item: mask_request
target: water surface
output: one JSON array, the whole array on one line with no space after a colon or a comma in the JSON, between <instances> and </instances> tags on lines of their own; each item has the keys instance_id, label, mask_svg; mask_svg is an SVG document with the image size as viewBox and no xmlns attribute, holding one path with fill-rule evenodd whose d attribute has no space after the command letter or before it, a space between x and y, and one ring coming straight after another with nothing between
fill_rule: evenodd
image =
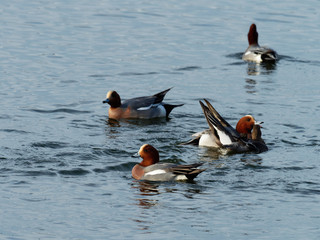
<instances>
[{"instance_id":1,"label":"water surface","mask_svg":"<svg viewBox=\"0 0 320 240\"><path fill-rule=\"evenodd\" d=\"M23 2L14 0L3 3L1 10L0 70L1 74L0 89L1 108L0 125L0 239L7 239L215 239L318 239L320 235L320 180L319 167L320 139L319 135L320 99L319 22L318 2L270 1L262 5L252 1L243 2L225 1L116 1L41 1ZM209 99L219 112L234 126L242 115L251 114L259 121L264 121L263 136L270 150L261 154L222 155L211 149L178 145L190 139L191 134L208 127L198 101L204 98ZM158 149L163 160L182 164L204 162L205 171L193 183L146 183L131 179L131 169L138 160L131 157L145 143L152 144ZM148 121L108 121L107 107L101 103L109 89L117 90L123 99L156 93L170 87L175 87L167 94L166 102L186 104L172 111L170 120L159 119ZM279 51L280 61L275 65L256 65L242 62L241 55L247 46L247 32L252 21L257 24L261 45L267 45Z\"/></svg>"}]
</instances>

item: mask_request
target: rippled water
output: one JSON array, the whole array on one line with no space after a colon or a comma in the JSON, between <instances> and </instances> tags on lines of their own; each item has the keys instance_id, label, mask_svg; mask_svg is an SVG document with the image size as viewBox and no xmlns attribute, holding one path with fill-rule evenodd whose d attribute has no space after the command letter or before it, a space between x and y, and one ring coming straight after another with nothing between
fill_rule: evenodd
<instances>
[{"instance_id":1,"label":"rippled water","mask_svg":"<svg viewBox=\"0 0 320 240\"><path fill-rule=\"evenodd\" d=\"M320 142L320 86L319 79L320 67L319 54L320 20L317 0L307 3L299 1L270 1L266 3L203 0L199 1L33 1L29 2L13 0L2 3L1 13L0 70L0 98L1 102L0 131L0 239L7 239L199 239L318 239L320 235L320 177L319 164ZM258 121L264 121L263 136L270 150L261 154L220 155L212 149L178 145L184 141L188 141L193 133L208 128L198 101L207 97L222 115L234 126L243 114L253 114ZM115 122L107 120L107 107L101 103L108 90L116 89L124 99L156 93L170 87L175 87L167 94L166 101L172 103L184 103L184 106L173 110L170 120L130 121ZM138 160L131 157L146 142L158 147L162 160L179 163L204 162L205 171L193 183L149 183L136 181L131 178L131 169ZM246 34L252 21L257 24L261 45L267 45L277 50L281 60L275 65L259 65L243 63L240 56L247 46Z\"/></svg>"}]
</instances>

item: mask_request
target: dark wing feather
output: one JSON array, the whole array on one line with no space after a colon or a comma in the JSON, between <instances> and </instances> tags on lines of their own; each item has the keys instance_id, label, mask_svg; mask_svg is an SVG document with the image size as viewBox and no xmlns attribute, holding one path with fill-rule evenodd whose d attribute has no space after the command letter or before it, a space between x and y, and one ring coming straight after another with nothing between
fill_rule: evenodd
<instances>
[{"instance_id":1,"label":"dark wing feather","mask_svg":"<svg viewBox=\"0 0 320 240\"><path fill-rule=\"evenodd\" d=\"M252 50L252 52L258 55L261 55L261 59L264 61L273 61L277 60L278 56L276 52L272 49L264 47L259 47L261 48Z\"/></svg>"},{"instance_id":2,"label":"dark wing feather","mask_svg":"<svg viewBox=\"0 0 320 240\"><path fill-rule=\"evenodd\" d=\"M212 114L220 123L223 126L225 130L229 132L229 134L233 136L233 137L237 139L240 138L240 134L222 117L221 116L210 103L208 100L204 99L209 109Z\"/></svg>"},{"instance_id":3,"label":"dark wing feather","mask_svg":"<svg viewBox=\"0 0 320 240\"><path fill-rule=\"evenodd\" d=\"M221 142L221 136L219 136L218 129L221 133L219 134L223 134L225 135L229 138L231 142L235 142L238 138L238 137L233 135L231 131L230 132L229 127L225 127L227 123L232 129L232 127L226 122L222 122L217 118L214 115L209 109L208 107L204 105L201 101L199 101L202 108L207 121L210 128L213 134L218 138L220 142L217 142L217 144L222 146L222 145L226 144ZM221 119L222 117L219 115L217 116ZM216 127L217 129L214 128Z\"/></svg>"},{"instance_id":4,"label":"dark wing feather","mask_svg":"<svg viewBox=\"0 0 320 240\"><path fill-rule=\"evenodd\" d=\"M204 169L198 169L197 167L201 166L204 163L194 163L196 164L182 165L177 165L172 167L171 170L174 174L181 175L185 175L189 180L193 180L197 175L206 170Z\"/></svg>"},{"instance_id":5,"label":"dark wing feather","mask_svg":"<svg viewBox=\"0 0 320 240\"><path fill-rule=\"evenodd\" d=\"M134 98L126 100L122 103L122 108L132 107L130 108L135 109L136 109L148 107L155 104L160 104L163 100L166 94L171 88L168 89L158 93L151 96L146 96Z\"/></svg>"}]
</instances>

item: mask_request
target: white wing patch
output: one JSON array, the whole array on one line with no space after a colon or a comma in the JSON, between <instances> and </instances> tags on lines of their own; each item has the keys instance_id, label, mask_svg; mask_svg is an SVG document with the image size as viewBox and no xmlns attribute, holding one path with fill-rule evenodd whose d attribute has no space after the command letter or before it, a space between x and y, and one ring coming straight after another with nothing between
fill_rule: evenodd
<instances>
[{"instance_id":1,"label":"white wing patch","mask_svg":"<svg viewBox=\"0 0 320 240\"><path fill-rule=\"evenodd\" d=\"M156 169L158 170L154 170L149 172L144 175L146 176L151 175L155 175L162 174L166 173L166 171L162 169Z\"/></svg>"},{"instance_id":2,"label":"white wing patch","mask_svg":"<svg viewBox=\"0 0 320 240\"><path fill-rule=\"evenodd\" d=\"M232 142L230 138L225 132L221 131L216 128L217 132L219 136L220 142L224 145L228 145L232 144Z\"/></svg>"}]
</instances>

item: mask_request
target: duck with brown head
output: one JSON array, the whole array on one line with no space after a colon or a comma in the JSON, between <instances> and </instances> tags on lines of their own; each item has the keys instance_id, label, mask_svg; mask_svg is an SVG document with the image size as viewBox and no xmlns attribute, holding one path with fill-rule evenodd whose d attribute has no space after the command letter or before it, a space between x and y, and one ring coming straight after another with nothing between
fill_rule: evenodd
<instances>
[{"instance_id":1,"label":"duck with brown head","mask_svg":"<svg viewBox=\"0 0 320 240\"><path fill-rule=\"evenodd\" d=\"M198 167L202 165L202 163L198 163L187 165L179 165L171 163L159 162L159 153L156 148L148 144L143 144L138 153L142 160L140 163L135 165L132 170L132 177L138 180L159 181L164 181L187 180L192 180L205 169L199 169Z\"/></svg>"},{"instance_id":2,"label":"duck with brown head","mask_svg":"<svg viewBox=\"0 0 320 240\"><path fill-rule=\"evenodd\" d=\"M170 88L166 90L150 96L139 97L126 100L126 101L122 102L119 94L115 91L109 91L106 96L106 99L102 102L110 105L109 111L108 109L109 118L118 120L124 118L126 119L131 118L149 119L161 117L169 117L170 112L176 107L182 106L184 104L179 104L175 105L164 103L163 100L166 94L170 89Z\"/></svg>"},{"instance_id":3,"label":"duck with brown head","mask_svg":"<svg viewBox=\"0 0 320 240\"><path fill-rule=\"evenodd\" d=\"M258 34L256 25L253 23L250 27L248 34L248 41L249 45L242 57L242 59L246 61L259 63L264 62L274 62L278 59L278 55L277 52L270 48L262 46L259 45L258 40Z\"/></svg>"},{"instance_id":4,"label":"duck with brown head","mask_svg":"<svg viewBox=\"0 0 320 240\"><path fill-rule=\"evenodd\" d=\"M226 121L220 115L210 103L210 102L204 99L206 106L203 102L199 101L210 129L196 134L194 139L186 143L189 144L193 144L201 146L212 147L219 149L224 149L228 151L226 152L238 153L254 151L255 152L261 152L266 151L266 144L264 148L260 146L255 146L256 139L252 139L253 129L256 129L255 138L257 137L259 133L260 127L255 120L251 115L247 115L243 117L239 120L235 129ZM260 132L260 140L261 138L261 130Z\"/></svg>"},{"instance_id":5,"label":"duck with brown head","mask_svg":"<svg viewBox=\"0 0 320 240\"><path fill-rule=\"evenodd\" d=\"M254 118L250 115L245 115L247 116L241 117L236 126L236 131L241 135L239 136L245 137L249 139L251 138L251 132L256 122Z\"/></svg>"}]
</instances>

